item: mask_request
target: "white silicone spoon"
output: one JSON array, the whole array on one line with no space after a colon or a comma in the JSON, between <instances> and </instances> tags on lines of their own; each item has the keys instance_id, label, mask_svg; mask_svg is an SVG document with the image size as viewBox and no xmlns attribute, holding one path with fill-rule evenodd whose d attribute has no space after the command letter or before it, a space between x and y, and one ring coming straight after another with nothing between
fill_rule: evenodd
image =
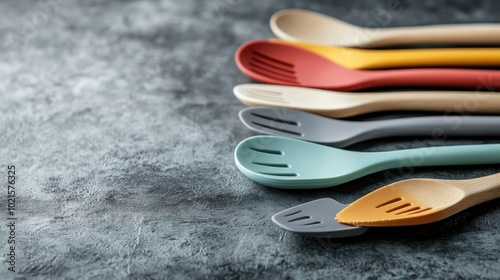
<instances>
[{"instance_id":1,"label":"white silicone spoon","mask_svg":"<svg viewBox=\"0 0 500 280\"><path fill-rule=\"evenodd\" d=\"M477 44L500 44L500 24L478 24L474 23L419 26L411 27L386 27L375 25L368 28L357 26L326 15L310 11L297 9L288 9L277 12L271 17L270 24L273 33L279 38L292 41L299 41L319 44L352 47L368 48L418 44L462 44L466 45Z\"/></svg>"},{"instance_id":2,"label":"white silicone spoon","mask_svg":"<svg viewBox=\"0 0 500 280\"><path fill-rule=\"evenodd\" d=\"M335 118L344 118L369 113L387 111L424 111L451 112L471 114L487 113L491 114L500 113L500 94L495 92L453 91L418 91L396 92L376 92L348 93L299 87L258 84L243 84L235 87L233 91L236 97L243 103L249 106L263 106L296 109Z\"/></svg>"}]
</instances>

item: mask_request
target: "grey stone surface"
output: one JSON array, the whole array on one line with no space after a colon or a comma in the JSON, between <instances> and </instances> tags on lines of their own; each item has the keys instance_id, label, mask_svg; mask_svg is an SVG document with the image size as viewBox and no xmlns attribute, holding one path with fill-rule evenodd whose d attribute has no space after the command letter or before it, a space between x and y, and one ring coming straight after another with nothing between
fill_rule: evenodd
<instances>
[{"instance_id":1,"label":"grey stone surface","mask_svg":"<svg viewBox=\"0 0 500 280\"><path fill-rule=\"evenodd\" d=\"M307 238L286 233L272 224L270 216L283 209L321 197L331 197L346 203L395 180L378 173L335 188L316 191L286 191L267 188L253 183L238 171L233 161L233 150L239 141L253 134L238 121L237 112L244 107L232 96L232 86L251 81L238 71L232 58L239 44L251 39L271 37L267 19L280 8L299 7L320 11L360 25L366 25L389 1L356 1L310 0L271 1L215 0L111 1L0 1L0 93L1 225L5 224L7 165L16 165L17 186L16 273L7 272L8 232L4 225L0 230L0 279L291 279L500 279L500 208L498 200L483 204L438 223L416 227L370 230L364 236L343 240L330 240ZM500 3L496 1L402 1L403 12L391 15L388 26L462 22L500 22ZM470 178L500 172L500 165L491 166L418 168L399 177ZM351 149L367 151L386 150L428 145L425 138L412 138L373 141L356 145ZM438 144L499 143L500 139L452 139ZM367 115L366 119L404 116L404 114Z\"/></svg>"}]
</instances>

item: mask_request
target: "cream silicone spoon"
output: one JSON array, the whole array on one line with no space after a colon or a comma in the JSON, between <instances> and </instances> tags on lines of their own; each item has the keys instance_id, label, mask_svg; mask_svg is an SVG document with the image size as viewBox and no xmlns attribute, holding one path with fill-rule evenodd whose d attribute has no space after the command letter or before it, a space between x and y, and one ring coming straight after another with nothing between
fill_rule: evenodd
<instances>
[{"instance_id":1,"label":"cream silicone spoon","mask_svg":"<svg viewBox=\"0 0 500 280\"><path fill-rule=\"evenodd\" d=\"M348 93L298 87L261 84L241 84L232 89L236 97L243 103L249 106L265 106L287 108L300 110L336 118L344 118L368 113L399 110L445 112L447 117L451 112L473 114L485 113L496 114L500 113L500 95L494 92L452 91L419 91L397 92L382 92Z\"/></svg>"},{"instance_id":2,"label":"cream silicone spoon","mask_svg":"<svg viewBox=\"0 0 500 280\"><path fill-rule=\"evenodd\" d=\"M323 14L299 9L288 9L277 12L271 17L270 24L273 33L279 38L291 41L299 41L327 45L366 48L382 47L417 44L500 44L500 24L482 24L478 23L435 25L408 27L395 27L371 26L367 28L357 26Z\"/></svg>"}]
</instances>

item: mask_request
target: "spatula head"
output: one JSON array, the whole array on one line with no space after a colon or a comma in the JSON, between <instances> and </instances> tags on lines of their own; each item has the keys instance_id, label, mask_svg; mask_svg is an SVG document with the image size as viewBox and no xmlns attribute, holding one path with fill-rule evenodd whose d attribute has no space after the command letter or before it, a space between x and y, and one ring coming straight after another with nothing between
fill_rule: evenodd
<instances>
[{"instance_id":1,"label":"spatula head","mask_svg":"<svg viewBox=\"0 0 500 280\"><path fill-rule=\"evenodd\" d=\"M450 184L451 181L430 179L414 179L398 182L374 191L364 196L353 203L343 210L336 216L336 220L343 223L359 226L404 226L424 224L441 220L454 214L460 211L455 205L462 200L465 195L464 191Z\"/></svg>"},{"instance_id":2,"label":"spatula head","mask_svg":"<svg viewBox=\"0 0 500 280\"><path fill-rule=\"evenodd\" d=\"M335 215L347 206L329 198L323 198L293 207L278 213L272 216L272 220L275 224L288 231L308 236L322 238L339 238L355 236L363 234L368 228L357 227L339 223L334 219Z\"/></svg>"},{"instance_id":3,"label":"spatula head","mask_svg":"<svg viewBox=\"0 0 500 280\"><path fill-rule=\"evenodd\" d=\"M338 65L331 61L318 55L295 46L264 40L255 40L246 43L239 48L236 53L236 63L240 70L251 78L261 82L281 85L300 86L318 88L343 90L348 91L353 89L352 86L358 82L355 72Z\"/></svg>"},{"instance_id":4,"label":"spatula head","mask_svg":"<svg viewBox=\"0 0 500 280\"><path fill-rule=\"evenodd\" d=\"M300 140L276 136L263 135L250 137L239 143L235 150L235 162L240 171L246 176L256 182L268 186L290 189L309 189L330 187L341 184L379 170L381 165L379 159L361 152L340 149L321 145Z\"/></svg>"},{"instance_id":5,"label":"spatula head","mask_svg":"<svg viewBox=\"0 0 500 280\"><path fill-rule=\"evenodd\" d=\"M356 141L354 138L362 131L359 126L353 122L328 118L323 116L297 110L283 108L267 107L251 107L240 110L239 116L244 125L253 130L260 133L283 136L307 141L332 145L338 147L344 147Z\"/></svg>"}]
</instances>

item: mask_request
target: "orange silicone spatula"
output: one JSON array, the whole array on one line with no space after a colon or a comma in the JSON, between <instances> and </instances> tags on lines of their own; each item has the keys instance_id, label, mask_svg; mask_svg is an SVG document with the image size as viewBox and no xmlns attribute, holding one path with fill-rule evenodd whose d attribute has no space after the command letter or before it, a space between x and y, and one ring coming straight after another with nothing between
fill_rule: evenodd
<instances>
[{"instance_id":1,"label":"orange silicone spatula","mask_svg":"<svg viewBox=\"0 0 500 280\"><path fill-rule=\"evenodd\" d=\"M406 86L429 87L446 87L481 90L492 90L500 87L500 70L458 69L406 69L371 71L363 70L354 70L343 67L319 55L291 45L262 40L248 42L240 47L236 54L236 63L241 71L255 80L266 83L326 89L344 91L351 91L377 87L401 87Z\"/></svg>"},{"instance_id":2,"label":"orange silicone spatula","mask_svg":"<svg viewBox=\"0 0 500 280\"><path fill-rule=\"evenodd\" d=\"M500 173L480 178L465 180L414 179L397 182L369 193L356 201L337 214L336 220L343 223L359 226L379 227L386 226L405 226L416 225L434 222L446 218L472 206L500 197Z\"/></svg>"}]
</instances>

